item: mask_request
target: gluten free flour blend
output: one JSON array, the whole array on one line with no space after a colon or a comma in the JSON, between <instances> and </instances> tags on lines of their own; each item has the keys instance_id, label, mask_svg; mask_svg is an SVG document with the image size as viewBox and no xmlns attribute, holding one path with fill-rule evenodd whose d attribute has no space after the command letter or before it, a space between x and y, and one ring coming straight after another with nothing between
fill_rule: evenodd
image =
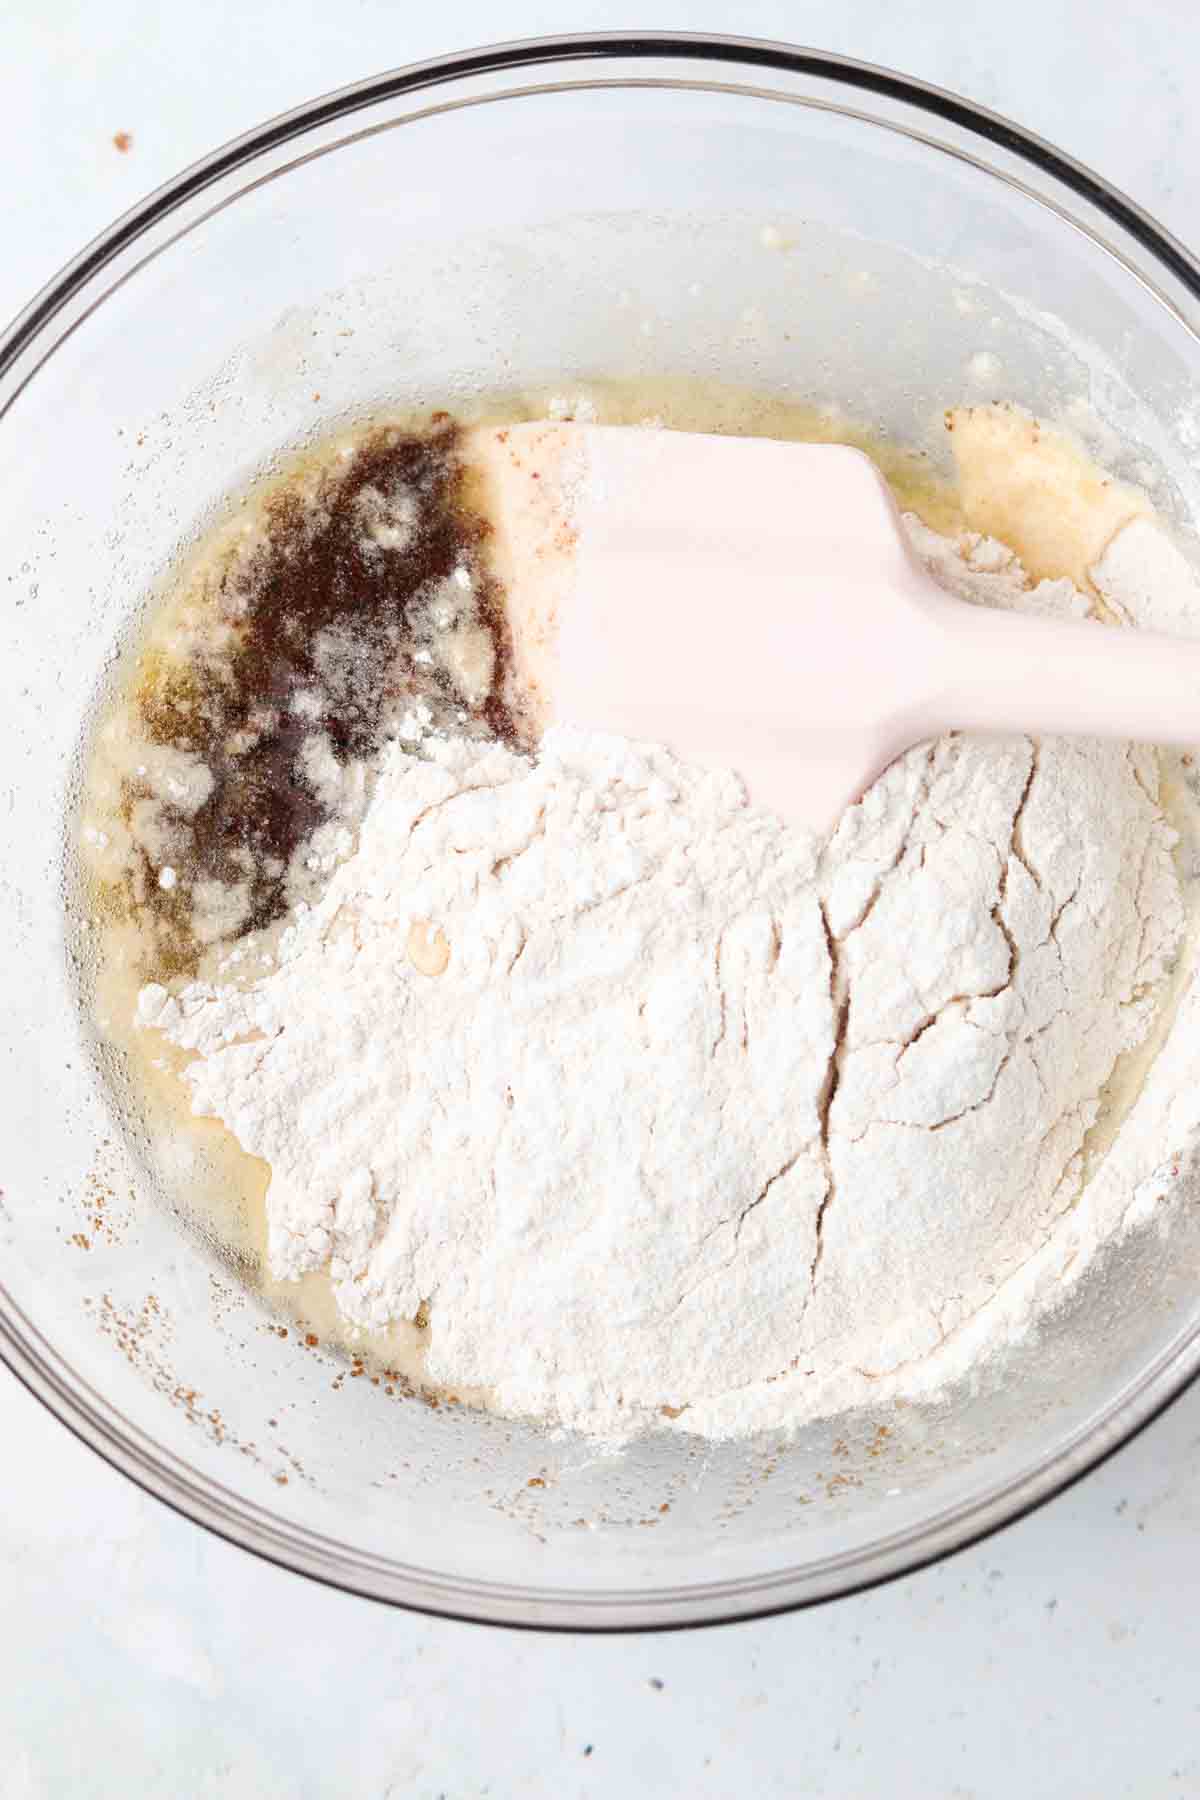
<instances>
[{"instance_id":1,"label":"gluten free flour blend","mask_svg":"<svg viewBox=\"0 0 1200 1800\"><path fill-rule=\"evenodd\" d=\"M327 1269L347 1325L369 1333L398 1319L428 1321L426 1380L482 1393L494 1407L619 1441L652 1425L724 1437L797 1422L871 1399L933 1391L1031 1320L1064 1274L1119 1225L1131 1192L1103 1196L1103 1153L1135 1095L1132 1057L1172 1006L1185 913L1174 831L1160 804L1160 760L1152 750L1090 741L948 739L910 751L849 811L827 846L746 805L736 777L683 765L663 748L554 728L531 755L498 738L464 735L425 708L382 743L361 822L320 897L298 901L260 974L224 964L140 991L138 1024L183 1050L194 1111L217 1118L270 1169L268 1258L277 1277ZM909 534L936 576L968 602L1081 615L1095 603L1066 578L1033 585L1010 550L975 531L940 537L909 515ZM1146 618L1145 571L1160 554L1175 605L1192 576L1155 527L1126 519L1126 536L1150 532L1157 548L1131 557L1119 534L1092 574L1112 613Z\"/></svg>"}]
</instances>

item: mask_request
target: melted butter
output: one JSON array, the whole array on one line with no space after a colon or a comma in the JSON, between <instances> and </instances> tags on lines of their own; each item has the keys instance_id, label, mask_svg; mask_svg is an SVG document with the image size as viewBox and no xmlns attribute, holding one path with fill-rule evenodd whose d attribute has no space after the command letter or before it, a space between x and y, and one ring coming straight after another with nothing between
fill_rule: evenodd
<instances>
[{"instance_id":1,"label":"melted butter","mask_svg":"<svg viewBox=\"0 0 1200 1800\"><path fill-rule=\"evenodd\" d=\"M963 519L969 528L1002 541L1014 551L1033 580L1067 577L1083 592L1093 593L1089 573L1120 529L1135 517L1151 515L1153 509L1146 496L1112 478L1097 466L1067 433L1055 429L1015 407L989 405L955 409L947 415Z\"/></svg>"}]
</instances>

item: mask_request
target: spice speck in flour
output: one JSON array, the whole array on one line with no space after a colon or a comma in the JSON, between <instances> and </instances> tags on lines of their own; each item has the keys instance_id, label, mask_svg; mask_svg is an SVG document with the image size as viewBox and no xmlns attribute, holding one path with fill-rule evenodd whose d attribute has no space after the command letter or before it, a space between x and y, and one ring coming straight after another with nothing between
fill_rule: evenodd
<instances>
[{"instance_id":1,"label":"spice speck in flour","mask_svg":"<svg viewBox=\"0 0 1200 1800\"><path fill-rule=\"evenodd\" d=\"M144 1042L172 1046L195 1114L220 1121L269 1170L266 1253L279 1279L325 1272L349 1334L420 1319L426 1381L614 1444L650 1428L734 1437L897 1395L931 1394L1027 1326L1122 1222L1163 1156L1162 1119L1183 1063L1139 1054L1169 1023L1168 1046L1189 1036L1188 901L1176 851L1181 815L1166 763L1150 748L1065 739L945 740L915 748L885 773L824 845L748 804L734 774L684 765L662 747L555 727L531 745L501 706L505 600L488 574L485 521L468 516L449 425L425 488L381 462L352 491L326 470L309 490L322 519L287 513L293 543L325 583L322 616L291 616L282 584L271 617L289 662L221 686L254 634L254 570L226 582L221 645L202 606L164 692L180 692L179 727L120 765L91 852L162 922L168 948L135 1003ZM1010 546L976 528L941 534L906 515L916 552L963 603L1200 625L1193 574L1140 503L1098 527L1074 468L1044 432L1090 532L1087 569L1034 582ZM981 408L957 419L955 455L969 459L975 517L999 488L1020 416ZM350 614L363 571L375 581L365 638ZM196 707L219 711L220 756L192 721ZM259 805L220 839L205 818ZM1053 564L1048 508L1034 562ZM343 562L319 546L335 517ZM404 604L385 605L382 561Z\"/></svg>"}]
</instances>

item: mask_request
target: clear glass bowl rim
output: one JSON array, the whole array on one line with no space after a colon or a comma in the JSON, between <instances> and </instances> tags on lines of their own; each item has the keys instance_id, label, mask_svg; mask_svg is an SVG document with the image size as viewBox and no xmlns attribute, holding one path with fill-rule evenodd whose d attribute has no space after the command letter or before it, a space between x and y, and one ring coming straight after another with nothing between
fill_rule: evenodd
<instances>
[{"instance_id":1,"label":"clear glass bowl rim","mask_svg":"<svg viewBox=\"0 0 1200 1800\"><path fill-rule=\"evenodd\" d=\"M766 1616L835 1598L911 1573L1010 1524L1073 1484L1144 1429L1200 1375L1200 1326L1183 1334L1091 1421L1025 1473L955 1508L860 1551L760 1577L654 1590L587 1592L449 1579L378 1556L280 1519L192 1469L127 1422L51 1345L0 1284L0 1362L76 1436L147 1492L222 1538L295 1572L368 1598L466 1621L577 1631L670 1629ZM985 145L1020 168L1027 185L1071 219L1078 208L1101 219L1118 255L1200 334L1200 262L1145 211L1087 167L1008 119L939 88L883 67L815 49L766 40L709 34L629 32L555 35L489 46L407 65L320 97L232 140L166 183L115 221L43 288L0 336L0 420L54 349L111 290L175 237L178 217L200 199L208 212L223 205L222 188L294 142L379 103L507 72L546 72L564 65L604 65L581 80L672 88L684 79L637 72L664 60L696 65L687 86L737 86L752 94L754 71L813 78L860 98L855 113L881 125L895 122L862 110L862 99L891 103L956 133L957 143L935 145L981 161ZM495 98L489 90L459 104ZM804 94L769 96L807 103Z\"/></svg>"}]
</instances>

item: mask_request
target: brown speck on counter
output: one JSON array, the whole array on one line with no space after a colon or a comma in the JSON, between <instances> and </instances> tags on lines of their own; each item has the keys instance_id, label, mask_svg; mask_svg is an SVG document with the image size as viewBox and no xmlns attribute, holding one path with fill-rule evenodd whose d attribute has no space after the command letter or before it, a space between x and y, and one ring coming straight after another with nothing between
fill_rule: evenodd
<instances>
[{"instance_id":1,"label":"brown speck on counter","mask_svg":"<svg viewBox=\"0 0 1200 1800\"><path fill-rule=\"evenodd\" d=\"M312 1333L307 1333L304 1339L305 1346L309 1348L314 1348L318 1346L319 1340L317 1336Z\"/></svg>"},{"instance_id":2,"label":"brown speck on counter","mask_svg":"<svg viewBox=\"0 0 1200 1800\"><path fill-rule=\"evenodd\" d=\"M133 136L128 130L118 130L111 139L113 146L120 154L127 154L133 146Z\"/></svg>"}]
</instances>

